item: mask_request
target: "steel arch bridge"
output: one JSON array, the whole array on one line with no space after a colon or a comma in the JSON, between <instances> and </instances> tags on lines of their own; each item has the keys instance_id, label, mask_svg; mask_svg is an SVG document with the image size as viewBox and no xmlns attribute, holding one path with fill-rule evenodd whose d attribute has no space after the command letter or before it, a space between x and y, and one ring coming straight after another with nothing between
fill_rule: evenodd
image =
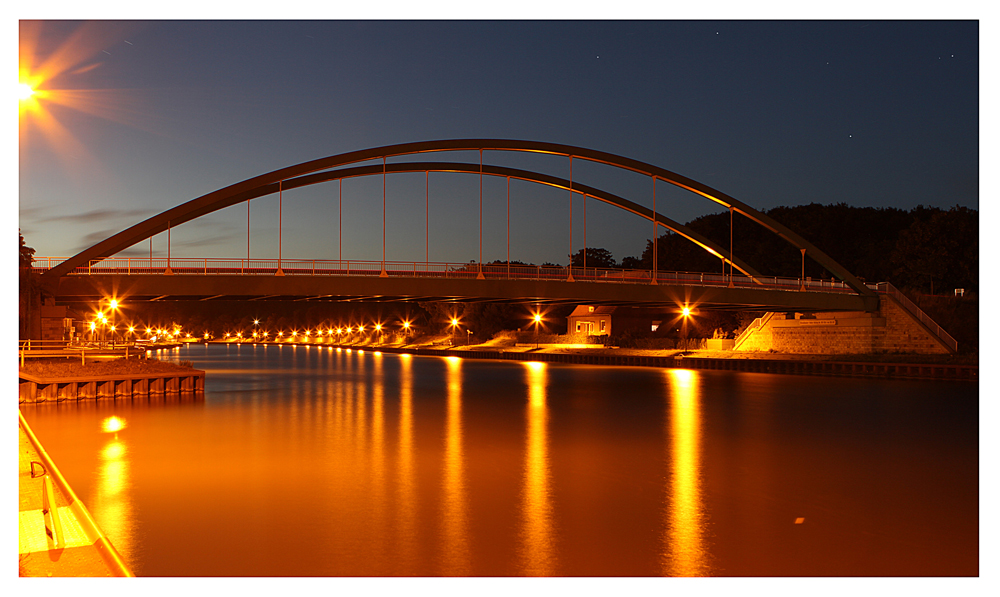
<instances>
[{"instance_id":1,"label":"steel arch bridge","mask_svg":"<svg viewBox=\"0 0 1000 597\"><path fill-rule=\"evenodd\" d=\"M491 139L455 139L398 144L345 153L293 165L239 182L176 206L128 228L55 265L38 263L44 288L62 301L88 300L113 294L138 300L173 299L467 300L543 303L587 302L609 304L673 305L695 303L707 308L771 308L775 310L876 310L879 296L842 266L794 232L759 211L715 189L665 169L622 156L574 146L534 141ZM652 271L628 273L572 267L554 271L482 265L482 190L480 194L480 261L471 271L466 263L438 271L385 260L385 177L392 173L449 172L513 178L565 190L573 195L592 198L647 219L653 226L654 244L661 226L694 243L729 266L729 275L658 272L655 251ZM378 270L325 260L311 261L281 259L280 198L283 191L346 178L383 175L383 257ZM180 224L233 205L274 194L279 196L279 258L274 264L258 260L204 260L204 267L191 266L191 260L170 261L169 252L165 267L154 267L154 261L113 259L119 252ZM802 253L803 267L807 256L833 274L840 282L808 283L804 280L766 277L721 246L656 211L656 181L667 182L743 216L791 244ZM599 163L650 177L653 208L572 180L573 159ZM533 171L486 164L482 156L487 150L565 156L570 162L569 180ZM479 151L480 163L408 161L388 163L388 158L454 151ZM379 160L382 164L357 165Z\"/></svg>"}]
</instances>

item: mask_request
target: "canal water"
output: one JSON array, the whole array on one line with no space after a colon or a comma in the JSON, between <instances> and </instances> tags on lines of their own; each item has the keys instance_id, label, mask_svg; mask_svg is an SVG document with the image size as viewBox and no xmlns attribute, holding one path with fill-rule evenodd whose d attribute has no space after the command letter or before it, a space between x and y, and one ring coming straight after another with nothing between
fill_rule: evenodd
<instances>
[{"instance_id":1,"label":"canal water","mask_svg":"<svg viewBox=\"0 0 1000 597\"><path fill-rule=\"evenodd\" d=\"M979 575L978 385L629 367L606 367L425 357L314 347L212 344L162 351L158 359L190 362L207 372L204 399L104 400L21 406L26 419L134 572L141 576L923 576Z\"/></svg>"}]
</instances>

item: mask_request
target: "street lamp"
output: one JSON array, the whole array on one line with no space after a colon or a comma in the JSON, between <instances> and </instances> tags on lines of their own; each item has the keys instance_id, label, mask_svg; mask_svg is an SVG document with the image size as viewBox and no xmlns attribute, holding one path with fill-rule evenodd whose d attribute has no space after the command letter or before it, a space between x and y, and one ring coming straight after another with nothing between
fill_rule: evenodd
<instances>
[{"instance_id":1,"label":"street lamp","mask_svg":"<svg viewBox=\"0 0 1000 597\"><path fill-rule=\"evenodd\" d=\"M693 317L691 308L687 305L684 305L681 310L681 333L685 348L687 349L688 324L689 320Z\"/></svg>"},{"instance_id":2,"label":"street lamp","mask_svg":"<svg viewBox=\"0 0 1000 597\"><path fill-rule=\"evenodd\" d=\"M115 331L114 316L116 311L120 304L116 299L112 298L108 300L108 305L109 307L108 312L111 316L111 322L110 327L112 334L112 349L115 345Z\"/></svg>"},{"instance_id":3,"label":"street lamp","mask_svg":"<svg viewBox=\"0 0 1000 597\"><path fill-rule=\"evenodd\" d=\"M452 344L454 344L454 335L456 330L459 325L459 321L457 318L453 317L450 323L452 330L451 334L452 338Z\"/></svg>"},{"instance_id":4,"label":"street lamp","mask_svg":"<svg viewBox=\"0 0 1000 597\"><path fill-rule=\"evenodd\" d=\"M467 346L471 345L470 344L471 338L471 334L472 336L473 332L471 329L467 329Z\"/></svg>"},{"instance_id":5,"label":"street lamp","mask_svg":"<svg viewBox=\"0 0 1000 597\"><path fill-rule=\"evenodd\" d=\"M533 314L533 319L535 326L536 350L539 348L539 326L542 321L542 317L540 313L537 312Z\"/></svg>"}]
</instances>

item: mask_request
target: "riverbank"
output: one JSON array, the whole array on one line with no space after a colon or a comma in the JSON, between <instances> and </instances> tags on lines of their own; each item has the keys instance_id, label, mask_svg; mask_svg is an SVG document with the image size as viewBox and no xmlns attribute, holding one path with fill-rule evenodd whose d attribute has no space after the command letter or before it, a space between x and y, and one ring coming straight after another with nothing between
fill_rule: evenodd
<instances>
[{"instance_id":1,"label":"riverbank","mask_svg":"<svg viewBox=\"0 0 1000 597\"><path fill-rule=\"evenodd\" d=\"M368 350L429 356L456 356L464 358L551 362L605 366L642 366L789 374L964 381L978 382L978 355L918 355L914 354L848 355L788 354L766 352L738 352L718 350L658 350L610 348L599 345L555 344L519 344L507 339L494 340L474 345L450 345L448 336L426 337L410 342L381 343L368 341L344 344L313 342L307 344L345 349Z\"/></svg>"},{"instance_id":2,"label":"riverbank","mask_svg":"<svg viewBox=\"0 0 1000 597\"><path fill-rule=\"evenodd\" d=\"M194 368L188 363L177 364L153 359L119 359L85 364L74 362L29 361L19 369L19 403L88 399L149 397L169 394L186 394L197 395L204 391L205 372Z\"/></svg>"}]
</instances>

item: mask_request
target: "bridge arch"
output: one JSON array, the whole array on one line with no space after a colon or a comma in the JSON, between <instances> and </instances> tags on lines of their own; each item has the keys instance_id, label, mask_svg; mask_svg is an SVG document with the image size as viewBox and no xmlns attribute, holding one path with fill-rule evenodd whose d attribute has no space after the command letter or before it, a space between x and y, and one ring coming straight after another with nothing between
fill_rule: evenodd
<instances>
[{"instance_id":1,"label":"bridge arch","mask_svg":"<svg viewBox=\"0 0 1000 597\"><path fill-rule=\"evenodd\" d=\"M544 174L484 164L433 162L408 162L387 164L385 160L390 157L448 151L509 151L557 155L586 160L627 170L667 182L722 205L734 213L739 213L784 239L832 273L859 294L874 295L872 291L842 266L803 238L768 216L720 191L678 174L651 164L605 152L567 145L533 141L494 139L455 139L398 144L339 154L290 166L245 180L201 196L167 210L116 234L71 257L43 274L43 283L50 282L92 261L106 258L167 229L229 206L284 190L342 178L402 172L435 171L462 172L516 178L565 189L598 199L657 223L685 237L752 278L759 275L745 263L732 257L726 250L682 225L650 209L598 189ZM343 167L380 158L383 164L347 168Z\"/></svg>"}]
</instances>

